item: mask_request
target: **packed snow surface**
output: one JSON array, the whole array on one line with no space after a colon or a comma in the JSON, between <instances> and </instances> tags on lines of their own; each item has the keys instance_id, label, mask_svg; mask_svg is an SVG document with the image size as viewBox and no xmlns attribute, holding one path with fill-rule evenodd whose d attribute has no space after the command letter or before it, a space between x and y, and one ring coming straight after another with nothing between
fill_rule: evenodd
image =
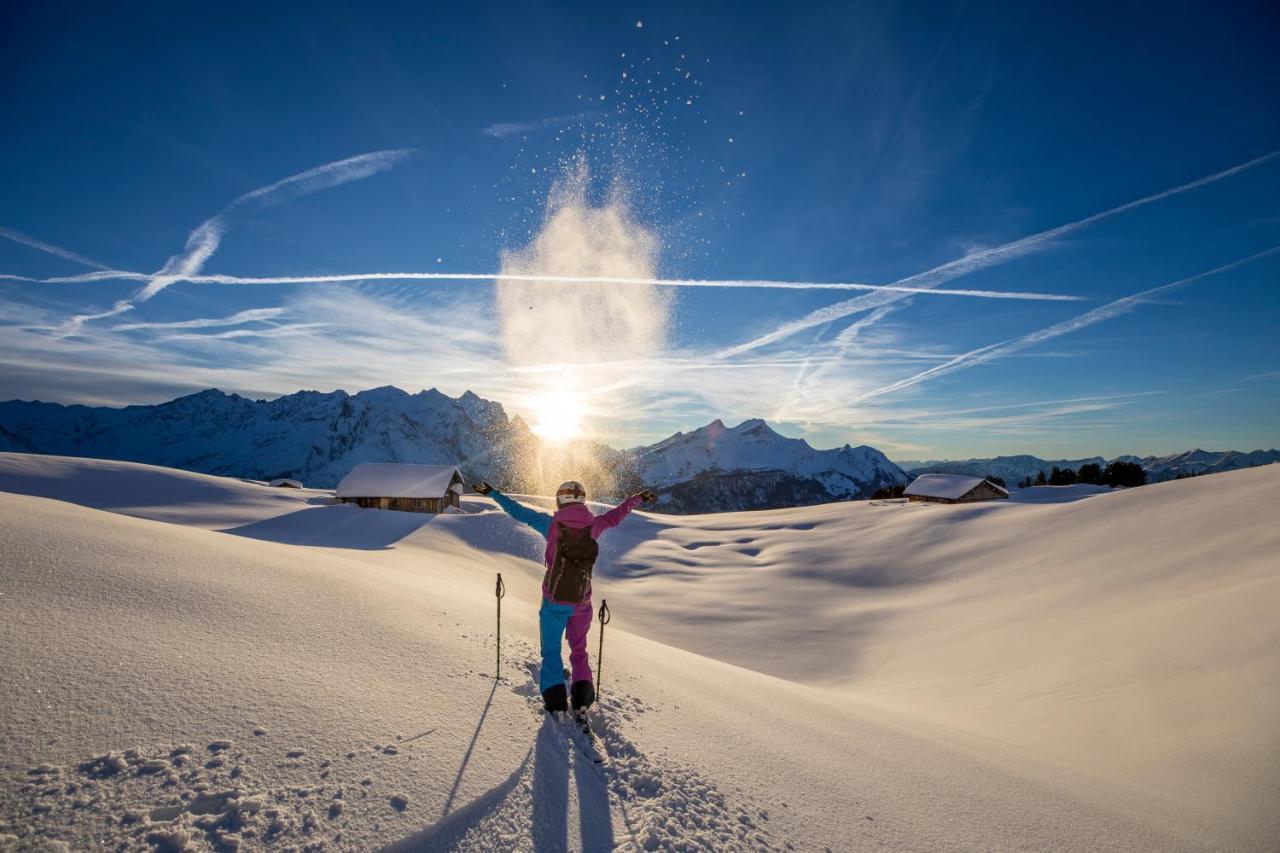
<instances>
[{"instance_id":1,"label":"packed snow surface","mask_svg":"<svg viewBox=\"0 0 1280 853\"><path fill-rule=\"evenodd\" d=\"M464 499L462 514L433 516L332 506L328 494L117 462L0 453L0 684L0 846L262 847L424 850L534 849L1131 850L1274 850L1280 777L1280 525L1274 524L1280 474L1273 466L1113 492L1071 487L1021 490L1009 501L954 506L879 500L764 512L675 517L637 513L605 537L595 589L615 614L605 636L601 702L592 713L605 763L592 764L570 731L539 714L533 678L541 543L484 499ZM504 577L502 662L495 679L495 571Z\"/></svg>"}]
</instances>

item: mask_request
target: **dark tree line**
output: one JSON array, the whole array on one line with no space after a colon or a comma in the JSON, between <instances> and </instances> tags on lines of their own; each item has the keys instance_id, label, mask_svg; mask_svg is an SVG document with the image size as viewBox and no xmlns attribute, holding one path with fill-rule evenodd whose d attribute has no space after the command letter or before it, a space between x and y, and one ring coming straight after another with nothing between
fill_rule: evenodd
<instances>
[{"instance_id":1,"label":"dark tree line","mask_svg":"<svg viewBox=\"0 0 1280 853\"><path fill-rule=\"evenodd\" d=\"M1105 485L1112 487L1133 487L1146 485L1146 471L1137 463L1117 460L1107 464L1105 468L1096 463L1086 463L1076 470L1054 466L1048 474L1043 469L1033 478L1028 476L1019 483L1019 488L1026 488L1033 485L1070 485L1078 483Z\"/></svg>"}]
</instances>

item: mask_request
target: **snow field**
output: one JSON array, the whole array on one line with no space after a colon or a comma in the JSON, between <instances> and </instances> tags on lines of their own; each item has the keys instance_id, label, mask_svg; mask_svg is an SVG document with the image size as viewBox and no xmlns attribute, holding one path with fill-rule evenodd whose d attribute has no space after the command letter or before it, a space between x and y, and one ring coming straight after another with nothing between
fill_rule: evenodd
<instances>
[{"instance_id":1,"label":"snow field","mask_svg":"<svg viewBox=\"0 0 1280 853\"><path fill-rule=\"evenodd\" d=\"M541 541L481 500L468 500L461 515L430 517L323 505L323 495L123 463L0 454L0 683L11 686L0 709L0 836L25 849L47 842L165 848L522 849L806 849L1267 850L1275 836L1277 671L1277 533L1263 521L1280 485L1265 468L1051 503L943 507L880 502L679 518L635 514L607 536L595 591L616 614L606 633L603 696L594 723L607 762L584 762L567 733L542 718L532 681ZM505 578L502 678L493 679L493 572Z\"/></svg>"}]
</instances>

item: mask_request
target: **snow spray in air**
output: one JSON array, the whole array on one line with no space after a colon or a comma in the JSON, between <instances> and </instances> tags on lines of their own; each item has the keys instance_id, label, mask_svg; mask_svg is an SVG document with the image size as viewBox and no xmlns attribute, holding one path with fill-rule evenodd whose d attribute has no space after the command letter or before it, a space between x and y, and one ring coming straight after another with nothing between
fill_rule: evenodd
<instances>
[{"instance_id":1,"label":"snow spray in air","mask_svg":"<svg viewBox=\"0 0 1280 853\"><path fill-rule=\"evenodd\" d=\"M578 157L550 191L543 224L526 247L503 253L495 294L506 358L529 379L517 405L532 416L531 428L543 441L518 467L530 487L544 494L566 479L582 480L595 495L609 493L619 486L595 439L604 422L625 418L629 402L618 391L605 395L601 390L619 377L594 366L602 362L632 362L636 368L665 349L673 297L670 289L656 286L592 284L577 282L533 283L504 279L502 275L596 276L657 279L658 238L634 219L622 191L616 184L602 204L594 205L589 198L590 175L584 158Z\"/></svg>"}]
</instances>

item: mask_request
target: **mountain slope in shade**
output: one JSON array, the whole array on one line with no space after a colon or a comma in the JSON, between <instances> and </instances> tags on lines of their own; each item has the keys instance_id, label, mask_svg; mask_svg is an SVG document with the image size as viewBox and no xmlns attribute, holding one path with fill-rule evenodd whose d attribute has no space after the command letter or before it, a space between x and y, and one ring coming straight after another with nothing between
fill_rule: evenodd
<instances>
[{"instance_id":1,"label":"mountain slope in shade","mask_svg":"<svg viewBox=\"0 0 1280 853\"><path fill-rule=\"evenodd\" d=\"M944 460L922 461L902 460L898 464L912 475L927 473L944 473L978 476L996 475L1013 485L1026 477L1035 477L1041 470L1047 474L1054 468L1078 470L1083 464L1092 463L1105 467L1108 462L1120 461L1137 463L1146 471L1148 482L1159 482L1183 476L1218 473L1280 462L1280 450L1257 450L1246 453L1234 450L1215 452L1196 449L1163 456L1148 456L1122 455L1110 460L1100 456L1078 459L1047 460L1030 455L1003 456L962 460Z\"/></svg>"},{"instance_id":2,"label":"mountain slope in shade","mask_svg":"<svg viewBox=\"0 0 1280 853\"><path fill-rule=\"evenodd\" d=\"M762 509L808 505L869 497L875 490L908 481L905 473L876 449L866 446L816 450L804 440L783 437L761 419L751 419L731 428L718 419L690 433L678 433L658 443L633 450L631 463L638 478L659 492L658 511L685 513Z\"/></svg>"},{"instance_id":3,"label":"mountain slope in shade","mask_svg":"<svg viewBox=\"0 0 1280 853\"><path fill-rule=\"evenodd\" d=\"M1257 450L1247 453L1233 450L1218 452L1196 449L1166 456L1149 456L1135 460L1148 472L1148 481L1155 482L1172 479L1180 475L1184 476L1217 473L1269 464L1280 461L1280 450Z\"/></svg>"},{"instance_id":4,"label":"mountain slope in shade","mask_svg":"<svg viewBox=\"0 0 1280 853\"><path fill-rule=\"evenodd\" d=\"M928 473L954 474L979 477L993 475L1001 478L1011 486L1026 477L1034 477L1042 469L1047 475L1053 467L1076 470L1086 463L1094 463L1105 467L1108 461L1101 457L1093 457L1070 460L1047 460L1025 454L981 459L955 460L940 460L921 462L905 462L899 463L913 476Z\"/></svg>"},{"instance_id":5,"label":"mountain slope in shade","mask_svg":"<svg viewBox=\"0 0 1280 853\"><path fill-rule=\"evenodd\" d=\"M501 405L467 392L455 399L433 389L414 394L389 386L356 393L303 391L268 401L257 401L211 389L153 406L131 406L119 409L18 401L0 403L0 449L134 461L199 472L266 480L279 477L296 478L313 487L332 488L356 463L393 461L461 465L465 470L514 480L510 461L515 448L537 441L519 418L508 419Z\"/></svg>"}]
</instances>

